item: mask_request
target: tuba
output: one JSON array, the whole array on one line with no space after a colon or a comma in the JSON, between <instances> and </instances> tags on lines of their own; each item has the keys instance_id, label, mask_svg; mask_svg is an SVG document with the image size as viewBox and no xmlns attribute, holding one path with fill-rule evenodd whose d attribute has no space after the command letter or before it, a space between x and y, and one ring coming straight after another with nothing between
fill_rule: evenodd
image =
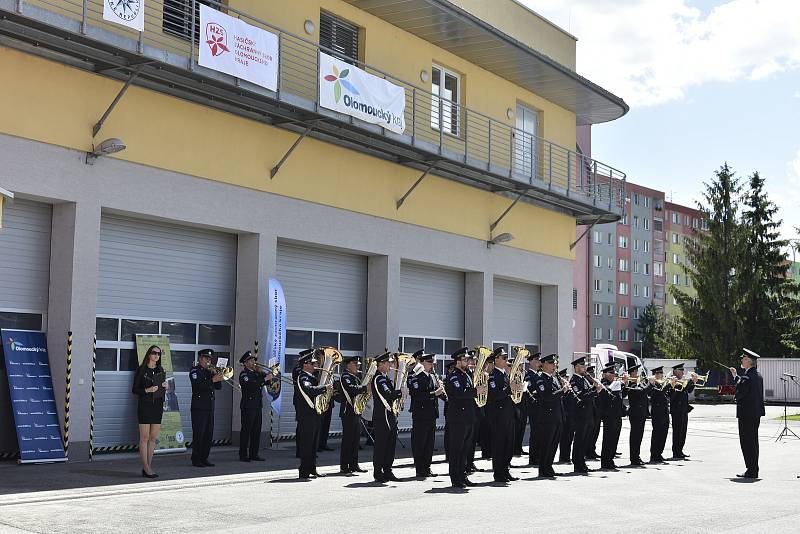
<instances>
[{"instance_id":1,"label":"tuba","mask_svg":"<svg viewBox=\"0 0 800 534\"><path fill-rule=\"evenodd\" d=\"M340 364L343 358L341 353L333 347L324 347L317 350L322 353L322 365L319 378L317 385L325 387L333 383L334 376L333 369ZM315 409L318 414L323 414L328 410L333 396L333 389L326 391L314 398Z\"/></svg>"},{"instance_id":2,"label":"tuba","mask_svg":"<svg viewBox=\"0 0 800 534\"><path fill-rule=\"evenodd\" d=\"M475 368L473 372L473 383L474 387L484 386L488 384L488 377L485 371L488 358L492 354L492 349L484 346L478 346L475 350L477 356ZM475 399L477 406L481 407L485 406L488 400L488 393L486 394L479 394Z\"/></svg>"},{"instance_id":3,"label":"tuba","mask_svg":"<svg viewBox=\"0 0 800 534\"><path fill-rule=\"evenodd\" d=\"M394 373L394 377L393 381L395 389L399 389L406 392L405 386L407 379L410 366L414 364L416 360L411 355L404 353L397 353L393 355L396 361L396 368L393 369ZM391 407L396 418L402 412L407 394L403 393L399 398L394 400Z\"/></svg>"},{"instance_id":4,"label":"tuba","mask_svg":"<svg viewBox=\"0 0 800 534\"><path fill-rule=\"evenodd\" d=\"M522 346L513 346L512 349L514 352L514 360L509 375L509 382L512 384L524 384L525 376L525 370L524 363L531 352ZM519 392L512 392L511 398L514 404L519 404L522 400L523 396L525 392L525 388L521 388Z\"/></svg>"},{"instance_id":5,"label":"tuba","mask_svg":"<svg viewBox=\"0 0 800 534\"><path fill-rule=\"evenodd\" d=\"M361 386L368 386L364 393L356 395L353 401L353 408L355 413L359 415L363 414L365 408L371 399L372 395L369 385L377 371L377 363L373 360L371 360L361 382Z\"/></svg>"}]
</instances>

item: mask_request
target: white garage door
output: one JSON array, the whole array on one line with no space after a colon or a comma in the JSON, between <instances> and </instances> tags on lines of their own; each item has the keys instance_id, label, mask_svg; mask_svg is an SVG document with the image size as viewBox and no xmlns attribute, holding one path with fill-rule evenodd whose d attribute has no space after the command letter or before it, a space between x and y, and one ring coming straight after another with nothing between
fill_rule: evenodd
<instances>
[{"instance_id":1,"label":"white garage door","mask_svg":"<svg viewBox=\"0 0 800 534\"><path fill-rule=\"evenodd\" d=\"M437 372L442 376L442 368L447 356L463 345L464 331L464 301L465 275L461 272L404 262L401 266L400 305L400 344L404 352L411 353L422 349L437 355ZM407 401L405 410L400 416L398 423L400 428L411 428L411 415L408 409L411 401ZM443 406L440 406L440 421L443 425Z\"/></svg>"},{"instance_id":2,"label":"white garage door","mask_svg":"<svg viewBox=\"0 0 800 534\"><path fill-rule=\"evenodd\" d=\"M101 224L97 313L98 357L97 396L95 423L95 446L100 447L124 446L137 443L136 400L131 391L133 371L137 365L133 336L138 333L156 333L169 334L176 379L176 387L186 440L192 440L190 412L191 389L187 374L199 349L209 347L228 358L232 344L235 302L237 239L235 235L161 222L156 222L114 215L104 215ZM231 430L232 388L224 384L223 390L217 392L214 440L229 440Z\"/></svg>"},{"instance_id":3,"label":"white garage door","mask_svg":"<svg viewBox=\"0 0 800 534\"><path fill-rule=\"evenodd\" d=\"M366 330L367 258L363 256L318 248L279 242L277 257L277 277L284 290L287 309L287 367L285 371L289 374L300 351L311 346L332 346L337 348L346 356L352 355L363 356ZM293 436L296 430L292 401L293 387L284 383L282 390L282 412L274 433L284 437ZM335 434L342 430L337 405L332 416L330 431Z\"/></svg>"},{"instance_id":4,"label":"white garage door","mask_svg":"<svg viewBox=\"0 0 800 534\"><path fill-rule=\"evenodd\" d=\"M541 293L540 286L502 279L495 278L493 293L493 341L495 346L511 344L524 345L539 345L541 332Z\"/></svg>"}]
</instances>

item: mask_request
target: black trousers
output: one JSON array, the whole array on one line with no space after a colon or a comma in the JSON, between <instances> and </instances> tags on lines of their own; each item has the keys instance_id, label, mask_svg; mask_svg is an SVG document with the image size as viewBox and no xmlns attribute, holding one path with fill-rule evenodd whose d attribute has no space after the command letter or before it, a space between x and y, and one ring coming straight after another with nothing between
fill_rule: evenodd
<instances>
[{"instance_id":1,"label":"black trousers","mask_svg":"<svg viewBox=\"0 0 800 534\"><path fill-rule=\"evenodd\" d=\"M331 407L324 413L321 416L318 441L318 449L321 450L325 447L327 447L327 443L329 434L332 415L333 409L333 403L331 400Z\"/></svg>"},{"instance_id":2,"label":"black trousers","mask_svg":"<svg viewBox=\"0 0 800 534\"><path fill-rule=\"evenodd\" d=\"M303 416L297 423L297 434L296 438L300 459L299 474L301 478L310 474L316 472L316 461L317 439L320 423L320 416L317 415Z\"/></svg>"},{"instance_id":3,"label":"black trousers","mask_svg":"<svg viewBox=\"0 0 800 534\"><path fill-rule=\"evenodd\" d=\"M677 457L683 454L683 449L686 439L688 427L688 413L676 413L671 415L672 426L673 430L672 437L672 447L673 457Z\"/></svg>"},{"instance_id":4,"label":"black trousers","mask_svg":"<svg viewBox=\"0 0 800 534\"><path fill-rule=\"evenodd\" d=\"M641 461L641 444L643 437L646 421L646 417L634 416L630 416L629 419L631 427L629 446L630 456L631 463L637 460Z\"/></svg>"},{"instance_id":5,"label":"black trousers","mask_svg":"<svg viewBox=\"0 0 800 534\"><path fill-rule=\"evenodd\" d=\"M538 418L536 414L530 411L528 415L528 419L530 427L529 442L529 464L538 464L540 457L541 431L539 427Z\"/></svg>"},{"instance_id":6,"label":"black trousers","mask_svg":"<svg viewBox=\"0 0 800 534\"><path fill-rule=\"evenodd\" d=\"M262 426L262 415L261 410L241 410L241 424L239 454L239 458L254 458L258 456L260 445L260 438Z\"/></svg>"},{"instance_id":7,"label":"black trousers","mask_svg":"<svg viewBox=\"0 0 800 534\"><path fill-rule=\"evenodd\" d=\"M603 436L601 450L601 467L609 467L614 465L614 459L616 450L619 440L622 424L621 417L616 416L602 417L603 431Z\"/></svg>"},{"instance_id":8,"label":"black trousers","mask_svg":"<svg viewBox=\"0 0 800 534\"><path fill-rule=\"evenodd\" d=\"M413 419L412 423L411 440L411 445L415 468L417 476L426 476L430 471L434 446L436 425L436 420L422 419Z\"/></svg>"},{"instance_id":9,"label":"black trousers","mask_svg":"<svg viewBox=\"0 0 800 534\"><path fill-rule=\"evenodd\" d=\"M553 474L553 470L552 466L559 443L563 423L561 418L555 421L540 421L540 445L539 472L542 476Z\"/></svg>"},{"instance_id":10,"label":"black trousers","mask_svg":"<svg viewBox=\"0 0 800 534\"><path fill-rule=\"evenodd\" d=\"M760 417L738 418L738 424L740 445L743 455L748 475L758 476L759 468L758 462L759 458L759 452L758 431L760 424Z\"/></svg>"},{"instance_id":11,"label":"black trousers","mask_svg":"<svg viewBox=\"0 0 800 534\"><path fill-rule=\"evenodd\" d=\"M652 431L650 453L652 460L662 457L669 429L669 419L666 411L660 412L653 411L651 415Z\"/></svg>"},{"instance_id":12,"label":"black trousers","mask_svg":"<svg viewBox=\"0 0 800 534\"><path fill-rule=\"evenodd\" d=\"M575 432L572 414L565 417L562 429L559 446L559 462L566 462L570 461L572 444Z\"/></svg>"},{"instance_id":13,"label":"black trousers","mask_svg":"<svg viewBox=\"0 0 800 534\"><path fill-rule=\"evenodd\" d=\"M342 436L340 454L340 469L345 471L353 470L359 467L358 462L359 438L360 434L359 421L360 415L348 413L341 416L342 428Z\"/></svg>"},{"instance_id":14,"label":"black trousers","mask_svg":"<svg viewBox=\"0 0 800 534\"><path fill-rule=\"evenodd\" d=\"M191 410L192 432L193 432L192 443L192 463L194 464L207 462L209 455L213 436L214 426L214 412L202 410Z\"/></svg>"},{"instance_id":15,"label":"black trousers","mask_svg":"<svg viewBox=\"0 0 800 534\"><path fill-rule=\"evenodd\" d=\"M602 421L599 415L595 414L592 418L592 423L591 432L588 438L587 449L587 455L594 456L594 457L598 456L596 451L597 447L597 442L599 438L600 430Z\"/></svg>"},{"instance_id":16,"label":"black trousers","mask_svg":"<svg viewBox=\"0 0 800 534\"><path fill-rule=\"evenodd\" d=\"M593 420L588 417L574 417L572 421L574 440L572 447L572 453L571 457L574 468L577 469L586 468L585 457L588 445L588 438L592 430Z\"/></svg>"},{"instance_id":17,"label":"black trousers","mask_svg":"<svg viewBox=\"0 0 800 534\"><path fill-rule=\"evenodd\" d=\"M510 474L510 465L514 452L515 426L514 412L504 412L500 411L490 415L492 432L491 437L492 463L494 478L497 481L504 481Z\"/></svg>"},{"instance_id":18,"label":"black trousers","mask_svg":"<svg viewBox=\"0 0 800 534\"><path fill-rule=\"evenodd\" d=\"M448 444L448 454L449 474L452 484L461 484L466 478L466 469L467 463L468 447L471 440L474 426L472 423L453 422L449 424Z\"/></svg>"},{"instance_id":19,"label":"black trousers","mask_svg":"<svg viewBox=\"0 0 800 534\"><path fill-rule=\"evenodd\" d=\"M390 475L392 472L392 467L395 457L395 451L397 435L397 423L393 415L378 412L373 419L374 425L374 439L375 443L373 451L373 467L375 475Z\"/></svg>"},{"instance_id":20,"label":"black trousers","mask_svg":"<svg viewBox=\"0 0 800 534\"><path fill-rule=\"evenodd\" d=\"M515 428L514 451L514 455L519 455L523 454L523 446L524 436L528 419L526 411L518 406L515 415Z\"/></svg>"},{"instance_id":21,"label":"black trousers","mask_svg":"<svg viewBox=\"0 0 800 534\"><path fill-rule=\"evenodd\" d=\"M491 420L483 413L479 411L473 429L469 455L467 464L468 466L474 464L475 457L476 443L480 445L482 458L489 458L492 456L491 445L492 442L491 437L492 433Z\"/></svg>"},{"instance_id":22,"label":"black trousers","mask_svg":"<svg viewBox=\"0 0 800 534\"><path fill-rule=\"evenodd\" d=\"M445 459L449 461L449 440L450 424L446 422L444 428L444 439Z\"/></svg>"}]
</instances>

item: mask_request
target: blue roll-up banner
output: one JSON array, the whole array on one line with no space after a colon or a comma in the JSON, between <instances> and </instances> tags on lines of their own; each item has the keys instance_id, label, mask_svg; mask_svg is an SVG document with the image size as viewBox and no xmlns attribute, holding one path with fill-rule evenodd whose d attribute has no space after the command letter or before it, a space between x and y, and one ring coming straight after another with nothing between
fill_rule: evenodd
<instances>
[{"instance_id":1,"label":"blue roll-up banner","mask_svg":"<svg viewBox=\"0 0 800 534\"><path fill-rule=\"evenodd\" d=\"M286 314L286 305L284 291L277 279L269 278L269 323L267 335L268 359L268 365L279 364L281 372L285 372ZM280 415L281 407L281 381L279 377L275 377L267 387L267 391L271 402L273 414Z\"/></svg>"},{"instance_id":2,"label":"blue roll-up banner","mask_svg":"<svg viewBox=\"0 0 800 534\"><path fill-rule=\"evenodd\" d=\"M42 463L66 461L51 375L45 334L41 332L2 329L1 333L2 343L6 366L12 407L20 452L20 463Z\"/></svg>"}]
</instances>

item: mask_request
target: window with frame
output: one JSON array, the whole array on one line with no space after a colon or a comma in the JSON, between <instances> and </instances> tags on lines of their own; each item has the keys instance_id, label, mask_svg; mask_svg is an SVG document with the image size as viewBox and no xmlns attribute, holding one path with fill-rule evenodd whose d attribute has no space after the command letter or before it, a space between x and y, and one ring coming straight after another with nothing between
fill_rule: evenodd
<instances>
[{"instance_id":1,"label":"window with frame","mask_svg":"<svg viewBox=\"0 0 800 534\"><path fill-rule=\"evenodd\" d=\"M320 16L319 37L320 45L326 49L325 52L332 55L342 61L352 64L356 64L359 59L359 27L325 11L321 11Z\"/></svg>"},{"instance_id":2,"label":"window with frame","mask_svg":"<svg viewBox=\"0 0 800 534\"><path fill-rule=\"evenodd\" d=\"M673 211L671 214L671 219L673 224L679 224L679 215L678 213Z\"/></svg>"},{"instance_id":3,"label":"window with frame","mask_svg":"<svg viewBox=\"0 0 800 534\"><path fill-rule=\"evenodd\" d=\"M688 226L689 224L689 217L688 215L684 215L684 226Z\"/></svg>"},{"instance_id":4,"label":"window with frame","mask_svg":"<svg viewBox=\"0 0 800 534\"><path fill-rule=\"evenodd\" d=\"M600 231L595 231L593 232L594 236L594 243L599 244L603 243L602 242L602 232Z\"/></svg>"},{"instance_id":5,"label":"window with frame","mask_svg":"<svg viewBox=\"0 0 800 534\"><path fill-rule=\"evenodd\" d=\"M628 341L628 330L626 329L621 329L619 332L619 340L624 342Z\"/></svg>"},{"instance_id":6,"label":"window with frame","mask_svg":"<svg viewBox=\"0 0 800 534\"><path fill-rule=\"evenodd\" d=\"M640 317L640 310L642 310L638 307L634 307L633 310L633 318L635 319L639 319Z\"/></svg>"},{"instance_id":7,"label":"window with frame","mask_svg":"<svg viewBox=\"0 0 800 534\"><path fill-rule=\"evenodd\" d=\"M644 240L643 243L643 251L645 252L649 252L650 250L650 243L648 240Z\"/></svg>"},{"instance_id":8,"label":"window with frame","mask_svg":"<svg viewBox=\"0 0 800 534\"><path fill-rule=\"evenodd\" d=\"M628 216L627 214L623 214L622 223L624 225L628 225Z\"/></svg>"},{"instance_id":9,"label":"window with frame","mask_svg":"<svg viewBox=\"0 0 800 534\"><path fill-rule=\"evenodd\" d=\"M645 275L649 275L650 273L650 267L649 263L643 263L642 266L642 274Z\"/></svg>"},{"instance_id":10,"label":"window with frame","mask_svg":"<svg viewBox=\"0 0 800 534\"><path fill-rule=\"evenodd\" d=\"M634 239L633 242L633 249L634 251L638 251L639 249L639 239Z\"/></svg>"},{"instance_id":11,"label":"window with frame","mask_svg":"<svg viewBox=\"0 0 800 534\"><path fill-rule=\"evenodd\" d=\"M622 304L619 308L619 314L620 318L624 318L627 319L628 317L628 306Z\"/></svg>"},{"instance_id":12,"label":"window with frame","mask_svg":"<svg viewBox=\"0 0 800 534\"><path fill-rule=\"evenodd\" d=\"M609 269L613 269L614 267L613 263L613 259L612 257L608 257L607 260L607 268Z\"/></svg>"},{"instance_id":13,"label":"window with frame","mask_svg":"<svg viewBox=\"0 0 800 534\"><path fill-rule=\"evenodd\" d=\"M644 207L649 207L650 203L650 198L646 196L644 196L643 199L643 203Z\"/></svg>"},{"instance_id":14,"label":"window with frame","mask_svg":"<svg viewBox=\"0 0 800 534\"><path fill-rule=\"evenodd\" d=\"M685 286L687 287L691 287L691 280L689 276L687 275L685 275Z\"/></svg>"},{"instance_id":15,"label":"window with frame","mask_svg":"<svg viewBox=\"0 0 800 534\"><path fill-rule=\"evenodd\" d=\"M619 285L619 294L622 295L627 295L629 291L628 283L624 282L620 282Z\"/></svg>"},{"instance_id":16,"label":"window with frame","mask_svg":"<svg viewBox=\"0 0 800 534\"><path fill-rule=\"evenodd\" d=\"M597 268L601 268L602 266L602 256L598 255L594 255L594 266Z\"/></svg>"},{"instance_id":17,"label":"window with frame","mask_svg":"<svg viewBox=\"0 0 800 534\"><path fill-rule=\"evenodd\" d=\"M633 200L635 205L639 205L640 200L639 195L638 193L634 193L633 196Z\"/></svg>"},{"instance_id":18,"label":"window with frame","mask_svg":"<svg viewBox=\"0 0 800 534\"><path fill-rule=\"evenodd\" d=\"M676 253L673 253L673 263L677 265L678 264L680 264L680 255Z\"/></svg>"},{"instance_id":19,"label":"window with frame","mask_svg":"<svg viewBox=\"0 0 800 534\"><path fill-rule=\"evenodd\" d=\"M679 244L679 237L677 233L673 232L672 235L672 243L675 244Z\"/></svg>"},{"instance_id":20,"label":"window with frame","mask_svg":"<svg viewBox=\"0 0 800 534\"><path fill-rule=\"evenodd\" d=\"M654 218L653 222L654 224L654 231L658 231L659 232L663 231L663 220L658 218Z\"/></svg>"},{"instance_id":21,"label":"window with frame","mask_svg":"<svg viewBox=\"0 0 800 534\"><path fill-rule=\"evenodd\" d=\"M618 243L619 248L628 248L628 240L627 236L619 236Z\"/></svg>"},{"instance_id":22,"label":"window with frame","mask_svg":"<svg viewBox=\"0 0 800 534\"><path fill-rule=\"evenodd\" d=\"M639 228L639 217L635 215L633 217L633 224L634 228Z\"/></svg>"},{"instance_id":23,"label":"window with frame","mask_svg":"<svg viewBox=\"0 0 800 534\"><path fill-rule=\"evenodd\" d=\"M680 275L676 274L673 274L672 279L672 283L675 285L679 285L680 283Z\"/></svg>"},{"instance_id":24,"label":"window with frame","mask_svg":"<svg viewBox=\"0 0 800 534\"><path fill-rule=\"evenodd\" d=\"M647 217L643 218L643 226L644 230L648 230L650 229L649 218L645 218Z\"/></svg>"},{"instance_id":25,"label":"window with frame","mask_svg":"<svg viewBox=\"0 0 800 534\"><path fill-rule=\"evenodd\" d=\"M619 271L622 272L627 272L629 269L629 260L625 259L620 259L619 262Z\"/></svg>"},{"instance_id":26,"label":"window with frame","mask_svg":"<svg viewBox=\"0 0 800 534\"><path fill-rule=\"evenodd\" d=\"M608 245L612 245L613 243L613 233L611 232L608 233L607 243Z\"/></svg>"},{"instance_id":27,"label":"window with frame","mask_svg":"<svg viewBox=\"0 0 800 534\"><path fill-rule=\"evenodd\" d=\"M646 285L644 285L643 288L643 297L645 298L649 298L650 296L650 287Z\"/></svg>"},{"instance_id":28,"label":"window with frame","mask_svg":"<svg viewBox=\"0 0 800 534\"><path fill-rule=\"evenodd\" d=\"M607 330L608 336L607 340L612 341L614 340L614 329L610 328Z\"/></svg>"},{"instance_id":29,"label":"window with frame","mask_svg":"<svg viewBox=\"0 0 800 534\"><path fill-rule=\"evenodd\" d=\"M607 304L607 314L609 317L613 317L614 315L614 305L612 304Z\"/></svg>"},{"instance_id":30,"label":"window with frame","mask_svg":"<svg viewBox=\"0 0 800 534\"><path fill-rule=\"evenodd\" d=\"M432 77L431 127L437 131L441 129L444 132L455 136L459 136L460 110L460 89L461 80L460 75L437 65L432 65Z\"/></svg>"},{"instance_id":31,"label":"window with frame","mask_svg":"<svg viewBox=\"0 0 800 534\"><path fill-rule=\"evenodd\" d=\"M602 305L599 303L594 303L594 315L596 316L600 316L602 313Z\"/></svg>"},{"instance_id":32,"label":"window with frame","mask_svg":"<svg viewBox=\"0 0 800 534\"><path fill-rule=\"evenodd\" d=\"M597 340L601 340L602 338L602 328L598 327L595 327L594 332L594 339Z\"/></svg>"},{"instance_id":33,"label":"window with frame","mask_svg":"<svg viewBox=\"0 0 800 534\"><path fill-rule=\"evenodd\" d=\"M634 284L633 287L633 296L639 297L639 286L638 284Z\"/></svg>"},{"instance_id":34,"label":"window with frame","mask_svg":"<svg viewBox=\"0 0 800 534\"><path fill-rule=\"evenodd\" d=\"M633 273L637 273L638 274L640 270L639 263L638 261L634 261L633 264Z\"/></svg>"},{"instance_id":35,"label":"window with frame","mask_svg":"<svg viewBox=\"0 0 800 534\"><path fill-rule=\"evenodd\" d=\"M613 280L608 280L607 291L609 294L613 294L615 285Z\"/></svg>"},{"instance_id":36,"label":"window with frame","mask_svg":"<svg viewBox=\"0 0 800 534\"><path fill-rule=\"evenodd\" d=\"M601 282L599 279L595 279L594 282L594 291L598 292L601 291Z\"/></svg>"},{"instance_id":37,"label":"window with frame","mask_svg":"<svg viewBox=\"0 0 800 534\"><path fill-rule=\"evenodd\" d=\"M206 0L199 0L195 3L194 16L194 32L192 28L192 0L163 0L162 24L163 32L183 39L190 40L194 34L194 42L199 44L200 36L200 11L199 9L200 3L215 9L219 9L219 7ZM226 0L219 3L227 4Z\"/></svg>"}]
</instances>

